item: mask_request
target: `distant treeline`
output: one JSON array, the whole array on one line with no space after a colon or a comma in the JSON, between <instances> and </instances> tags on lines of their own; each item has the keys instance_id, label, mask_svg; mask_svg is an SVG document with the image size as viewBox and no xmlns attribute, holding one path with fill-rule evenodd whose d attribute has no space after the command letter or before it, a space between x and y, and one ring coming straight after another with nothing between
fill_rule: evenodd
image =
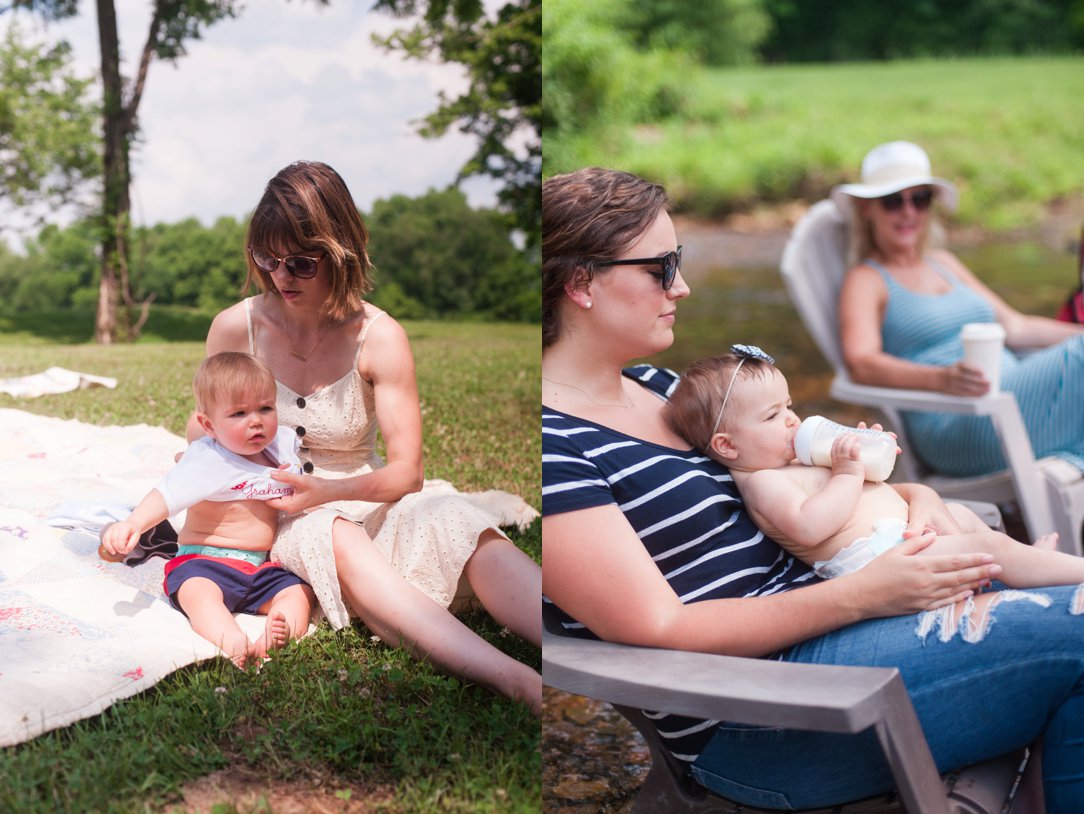
<instances>
[{"instance_id":1,"label":"distant treeline","mask_svg":"<svg viewBox=\"0 0 1084 814\"><path fill-rule=\"evenodd\" d=\"M1084 46L1084 2L1077 0L806 0L612 0L597 1L616 10L615 20L639 46L677 48L708 65L851 60L875 60L923 57L1064 54L1079 52Z\"/></svg>"},{"instance_id":2,"label":"distant treeline","mask_svg":"<svg viewBox=\"0 0 1084 814\"><path fill-rule=\"evenodd\" d=\"M375 265L376 290L368 298L401 319L431 318L525 321L540 320L540 292L537 265L514 244L506 216L494 210L471 208L462 192L451 188L415 198L397 196L376 202L371 213L362 213L371 232L370 255ZM196 219L133 229L129 273L134 300L142 301L152 295L156 304L189 306L212 312L238 301L246 273L244 242L246 224L224 216L208 229ZM99 243L96 224L88 219L64 228L48 225L25 247L25 254L14 253L0 243L0 314L58 308L93 308L98 299Z\"/></svg>"},{"instance_id":3,"label":"distant treeline","mask_svg":"<svg viewBox=\"0 0 1084 814\"><path fill-rule=\"evenodd\" d=\"M763 0L773 22L772 31L759 47L762 60L767 62L798 61L874 60L924 57L1046 55L1079 53L1084 46L1084 2L1078 0L881 0L877 2L857 0Z\"/></svg>"}]
</instances>

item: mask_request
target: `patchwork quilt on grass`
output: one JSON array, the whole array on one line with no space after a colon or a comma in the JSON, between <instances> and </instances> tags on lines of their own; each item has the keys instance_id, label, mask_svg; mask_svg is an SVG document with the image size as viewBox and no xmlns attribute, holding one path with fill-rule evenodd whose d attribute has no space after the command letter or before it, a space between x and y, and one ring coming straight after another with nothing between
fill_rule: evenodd
<instances>
[{"instance_id":1,"label":"patchwork quilt on grass","mask_svg":"<svg viewBox=\"0 0 1084 814\"><path fill-rule=\"evenodd\" d=\"M161 428L146 426L102 427L34 415L13 409L0 409L0 746L12 745L101 712L113 703L147 689L177 668L218 655L217 648L192 631L185 616L170 607L162 592L163 558L154 557L135 567L104 562L97 556L97 532L55 527L47 521L63 507L132 506L160 479L185 441ZM245 616L239 619L247 633L257 636L263 625L263 617Z\"/></svg>"},{"instance_id":2,"label":"patchwork quilt on grass","mask_svg":"<svg viewBox=\"0 0 1084 814\"><path fill-rule=\"evenodd\" d=\"M162 589L164 558L152 557L136 567L103 561L97 555L99 519L86 520L105 511L121 517L156 485L186 441L162 428L145 425L105 427L37 415L14 409L0 409L0 747L15 744L99 713L117 701L145 690L178 668L219 655L219 649L193 632L186 618L168 604ZM500 490L460 494L446 481L426 480L425 491L459 494L491 518L494 525L527 527L539 513L519 497ZM265 617L242 614L237 619L250 638L260 635ZM70 527L77 518L94 529ZM171 520L179 529L184 517Z\"/></svg>"}]
</instances>

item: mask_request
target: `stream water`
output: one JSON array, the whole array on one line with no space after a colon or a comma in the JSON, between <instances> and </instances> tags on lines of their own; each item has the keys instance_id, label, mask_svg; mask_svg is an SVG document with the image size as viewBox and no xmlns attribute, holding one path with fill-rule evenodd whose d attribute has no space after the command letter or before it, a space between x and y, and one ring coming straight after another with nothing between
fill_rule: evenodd
<instances>
[{"instance_id":1,"label":"stream water","mask_svg":"<svg viewBox=\"0 0 1084 814\"><path fill-rule=\"evenodd\" d=\"M758 344L773 356L788 380L796 411L802 416L819 413L844 423L876 419L865 410L833 402L827 395L831 371L805 330L789 300L775 263L768 265L726 265L726 255L708 241L698 246L683 234L686 276L694 294L679 304L674 347L652 360L679 371L693 359L724 351L733 342ZM546 689L543 719L543 811L549 814L598 814L627 811L651 764L648 750L635 730L605 704ZM959 258L1014 307L1028 313L1052 316L1069 291L1078 284L1074 253L1035 243L1003 243L958 250Z\"/></svg>"}]
</instances>

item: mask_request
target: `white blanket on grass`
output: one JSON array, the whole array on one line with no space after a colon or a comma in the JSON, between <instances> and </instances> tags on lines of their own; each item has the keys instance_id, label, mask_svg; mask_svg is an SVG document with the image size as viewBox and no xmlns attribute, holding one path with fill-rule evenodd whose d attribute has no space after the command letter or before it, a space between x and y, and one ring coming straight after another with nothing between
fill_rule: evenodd
<instances>
[{"instance_id":1,"label":"white blanket on grass","mask_svg":"<svg viewBox=\"0 0 1084 814\"><path fill-rule=\"evenodd\" d=\"M104 377L58 367L52 367L40 373L17 377L0 379L0 392L19 398L34 398L47 394L55 394L95 386L101 386L113 389L117 386L117 379L110 377Z\"/></svg>"},{"instance_id":2,"label":"white blanket on grass","mask_svg":"<svg viewBox=\"0 0 1084 814\"><path fill-rule=\"evenodd\" d=\"M114 702L147 689L177 668L218 655L217 648L193 632L185 616L170 607L162 591L164 558L152 558L135 568L100 560L96 533L53 527L46 522L57 508L67 505L135 505L173 463L174 454L184 448L184 440L159 427L101 427L29 414L18 410L0 409L0 747L18 743L101 712ZM258 635L265 621L259 616L240 616L239 621L250 636Z\"/></svg>"},{"instance_id":3,"label":"white blanket on grass","mask_svg":"<svg viewBox=\"0 0 1084 814\"><path fill-rule=\"evenodd\" d=\"M178 668L219 655L218 649L192 631L186 618L167 604L162 588L164 559L155 557L136 567L102 561L97 554L97 533L56 527L60 515L72 515L72 526L92 515L95 507L106 513L135 505L173 464L175 453L184 449L186 441L162 428L143 425L106 427L40 416L13 409L0 409L0 747L17 743L98 713L117 701L147 689ZM539 513L520 498L501 490L461 495L490 516L495 525L526 527ZM263 616L238 615L240 625L252 638L258 635L264 624ZM446 481L426 481L426 490L455 491Z\"/></svg>"}]
</instances>

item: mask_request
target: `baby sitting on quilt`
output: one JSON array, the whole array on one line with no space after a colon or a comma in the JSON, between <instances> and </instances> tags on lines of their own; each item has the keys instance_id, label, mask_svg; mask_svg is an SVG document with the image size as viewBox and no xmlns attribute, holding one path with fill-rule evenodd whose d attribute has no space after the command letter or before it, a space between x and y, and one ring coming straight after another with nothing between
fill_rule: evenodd
<instances>
[{"instance_id":1,"label":"baby sitting on quilt","mask_svg":"<svg viewBox=\"0 0 1084 814\"><path fill-rule=\"evenodd\" d=\"M178 462L125 519L102 529L100 553L105 559L121 559L136 546L141 534L171 516L188 509L178 540L178 554L166 564L164 590L171 603L188 617L195 631L219 647L239 666L260 658L306 631L316 598L309 586L299 577L268 558L278 527L279 512L264 501L293 493L291 488L269 477L273 469L301 470L297 455L298 439L293 430L278 427L275 379L265 365L247 353L226 352L205 359L196 372L193 384L199 422L206 435L191 444ZM254 642L249 640L232 614L242 612L268 615L263 634Z\"/></svg>"}]
</instances>

